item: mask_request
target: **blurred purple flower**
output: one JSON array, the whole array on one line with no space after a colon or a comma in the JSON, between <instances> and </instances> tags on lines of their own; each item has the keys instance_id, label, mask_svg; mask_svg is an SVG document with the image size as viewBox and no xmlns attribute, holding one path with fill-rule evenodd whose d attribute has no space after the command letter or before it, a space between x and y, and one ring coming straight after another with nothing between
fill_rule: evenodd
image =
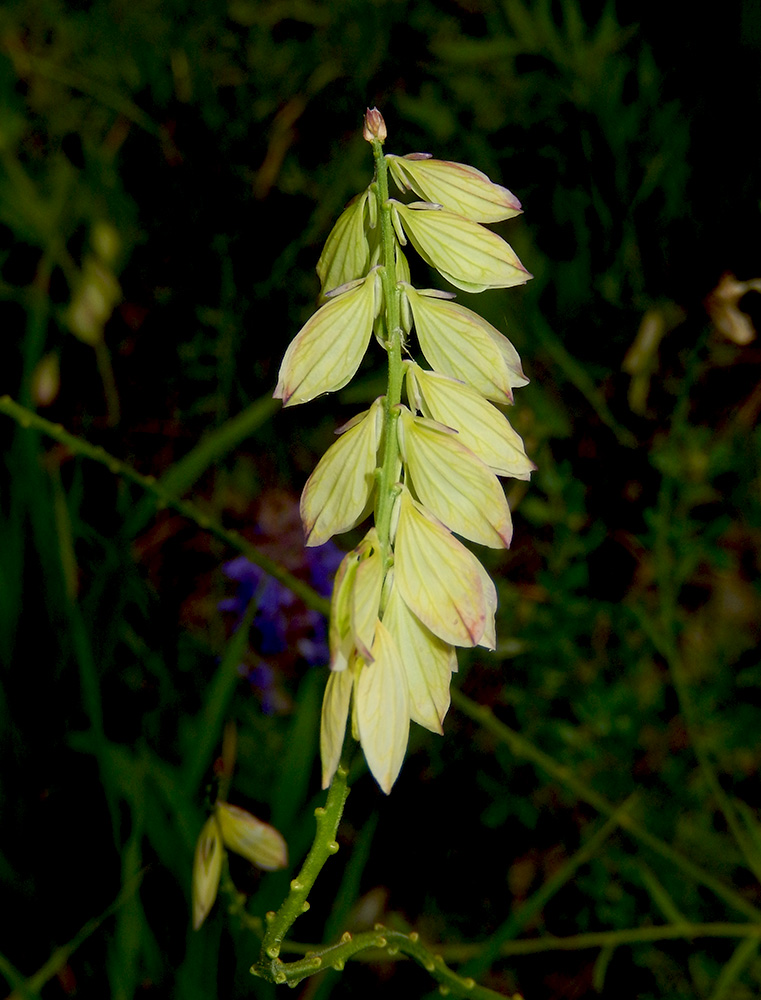
<instances>
[{"instance_id":1,"label":"blurred purple flower","mask_svg":"<svg viewBox=\"0 0 761 1000\"><path fill-rule=\"evenodd\" d=\"M256 600L257 608L251 627L252 652L265 658L290 653L311 665L325 664L328 660L327 623L322 615L308 608L287 588L244 557L240 556L223 565L223 573L238 584L236 595L219 602L218 609L236 614L234 630L239 629L251 600ZM303 567L312 586L324 597L330 596L334 576L344 553L330 540L322 546L304 549ZM261 696L263 710L268 714L285 711L289 700L279 687L279 670L257 658L256 665L241 664L241 672Z\"/></svg>"}]
</instances>

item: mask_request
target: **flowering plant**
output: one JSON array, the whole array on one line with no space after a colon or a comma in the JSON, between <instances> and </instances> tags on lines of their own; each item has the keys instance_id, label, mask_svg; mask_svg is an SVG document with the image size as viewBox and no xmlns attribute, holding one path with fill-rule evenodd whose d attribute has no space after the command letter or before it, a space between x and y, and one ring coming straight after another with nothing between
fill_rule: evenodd
<instances>
[{"instance_id":1,"label":"flowering plant","mask_svg":"<svg viewBox=\"0 0 761 1000\"><path fill-rule=\"evenodd\" d=\"M315 810L317 828L313 844L278 911L266 913L260 956L250 972L272 982L293 985L324 968L342 969L349 958L367 948L401 951L418 961L438 980L441 991L487 1000L499 995L452 971L412 935L379 925L286 963L279 957L285 936L298 916L309 908L308 894L327 859L338 851L337 830L349 790L341 758L348 720L380 789L389 794L403 764L411 721L441 734L458 646L495 647L496 588L482 565L458 537L494 548L508 547L512 536L511 514L498 476L528 479L533 468L519 437L497 405L512 403L513 389L527 382L516 351L507 338L473 311L453 301L453 292L413 287L406 252L409 244L454 287L472 292L521 284L531 277L509 245L484 225L516 216L522 210L515 196L474 168L417 153L402 157L382 153L387 130L381 114L373 108L365 116L364 136L373 148L376 175L366 190L348 205L330 234L316 268L321 281L320 306L286 349L275 393L288 407L344 387L356 373L373 335L388 357L387 392L346 424L305 483L299 510L310 551L373 515L364 537L339 563L332 592L328 633L330 675L323 700L320 741L325 806ZM199 927L216 898L226 847L267 869L285 864L286 847L276 830L220 797L199 838L194 869L194 922ZM249 599L263 585L260 572L244 560L230 565L228 573L247 585ZM404 195L411 191L422 201L403 202L389 196L389 176ZM410 339L413 331L428 367L414 360Z\"/></svg>"},{"instance_id":2,"label":"flowering plant","mask_svg":"<svg viewBox=\"0 0 761 1000\"><path fill-rule=\"evenodd\" d=\"M307 546L315 546L357 525L372 512L374 524L339 566L333 591L329 632L331 672L323 702L321 736L323 787L329 786L339 764L348 717L378 785L388 794L399 773L406 751L410 719L439 734L449 705L449 680L457 667L456 646L495 646L496 590L484 567L456 536L496 548L509 546L512 534L511 514L497 476L528 479L533 468L520 438L495 404L512 403L513 389L528 382L511 342L478 314L453 301L452 292L413 287L406 252L409 245L450 284L469 293L521 284L531 277L509 245L484 225L517 216L522 208L513 194L474 168L416 153L401 157L382 153L387 130L380 112L372 108L365 116L364 136L373 148L376 175L367 189L347 206L328 238L318 264L322 304L297 335L283 358L275 394L289 407L345 386L356 372L373 335L388 355L388 391L344 426L307 481L300 501ZM389 196L389 175L403 194L411 191L422 200L405 203ZM412 359L408 342L413 329L428 369Z\"/></svg>"}]
</instances>

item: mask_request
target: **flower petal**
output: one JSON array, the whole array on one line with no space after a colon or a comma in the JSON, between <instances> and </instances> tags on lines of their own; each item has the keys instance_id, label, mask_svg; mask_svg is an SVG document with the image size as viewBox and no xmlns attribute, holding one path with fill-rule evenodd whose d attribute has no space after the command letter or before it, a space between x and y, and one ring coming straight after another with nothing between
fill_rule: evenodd
<instances>
[{"instance_id":1,"label":"flower petal","mask_svg":"<svg viewBox=\"0 0 761 1000\"><path fill-rule=\"evenodd\" d=\"M494 612L496 608L496 592L493 584L478 560L436 519L411 497L408 489L402 488L399 499L399 516L395 541L395 579L401 595L412 612L436 635L448 643L459 646L485 645L494 649Z\"/></svg>"},{"instance_id":2,"label":"flower petal","mask_svg":"<svg viewBox=\"0 0 761 1000\"><path fill-rule=\"evenodd\" d=\"M433 732L441 734L443 721L450 703L449 689L451 674L456 667L456 653L454 647L438 638L410 611L396 587L392 587L382 621L394 639L396 646L401 652L409 693L411 719Z\"/></svg>"},{"instance_id":3,"label":"flower petal","mask_svg":"<svg viewBox=\"0 0 761 1000\"><path fill-rule=\"evenodd\" d=\"M528 380L523 373L519 356L510 341L475 312L438 295L419 291L406 284L403 289L412 309L418 339L425 358L434 370L466 382L488 399L503 403L513 401L512 388L527 384Z\"/></svg>"},{"instance_id":4,"label":"flower petal","mask_svg":"<svg viewBox=\"0 0 761 1000\"><path fill-rule=\"evenodd\" d=\"M416 494L424 505L450 530L472 541L495 548L509 547L512 536L511 516L501 485L493 472L464 444L450 428L423 417L414 417L406 407L401 407L398 427L402 454Z\"/></svg>"},{"instance_id":5,"label":"flower petal","mask_svg":"<svg viewBox=\"0 0 761 1000\"><path fill-rule=\"evenodd\" d=\"M282 399L285 406L306 402L324 393L340 389L353 377L366 351L371 334L376 302L376 272L372 271L366 278L331 298L310 318L288 347L282 362L274 397Z\"/></svg>"},{"instance_id":6,"label":"flower petal","mask_svg":"<svg viewBox=\"0 0 761 1000\"><path fill-rule=\"evenodd\" d=\"M375 482L374 473L377 462L377 452L382 424L382 398L375 401L369 410L355 419L323 456L306 483L301 498L300 509L305 531L307 546L319 546L335 534L349 530L362 520L369 512Z\"/></svg>"},{"instance_id":7,"label":"flower petal","mask_svg":"<svg viewBox=\"0 0 761 1000\"><path fill-rule=\"evenodd\" d=\"M343 746L351 696L354 680L354 673L351 668L336 672L331 672L327 683L322 706L320 738L320 745L322 765L322 788L328 788L339 763Z\"/></svg>"},{"instance_id":8,"label":"flower petal","mask_svg":"<svg viewBox=\"0 0 761 1000\"><path fill-rule=\"evenodd\" d=\"M427 371L412 363L408 363L406 377L408 398L416 400L416 405L426 415L458 432L458 439L464 444L496 474L528 481L535 466L526 454L522 440L503 414L477 391L460 381L438 373Z\"/></svg>"},{"instance_id":9,"label":"flower petal","mask_svg":"<svg viewBox=\"0 0 761 1000\"><path fill-rule=\"evenodd\" d=\"M482 172L471 166L456 162L433 159L421 154L412 154L402 157L387 154L386 158L392 175L402 189L410 188L425 201L439 203L445 208L477 223L491 223L511 218L521 213L521 204L509 190L493 182Z\"/></svg>"},{"instance_id":10,"label":"flower petal","mask_svg":"<svg viewBox=\"0 0 761 1000\"><path fill-rule=\"evenodd\" d=\"M522 264L510 246L496 234L480 225L454 213L430 204L413 202L410 206L394 201L394 206L410 239L421 256L444 277L457 287L467 291L477 292L490 288L509 287L525 283L532 277Z\"/></svg>"},{"instance_id":11,"label":"flower petal","mask_svg":"<svg viewBox=\"0 0 761 1000\"><path fill-rule=\"evenodd\" d=\"M225 802L217 801L215 806L216 816L225 846L262 869L274 870L287 866L287 846L281 834L273 827L261 821L245 810Z\"/></svg>"},{"instance_id":12,"label":"flower petal","mask_svg":"<svg viewBox=\"0 0 761 1000\"><path fill-rule=\"evenodd\" d=\"M197 930L201 927L216 898L224 853L220 831L216 818L212 815L206 821L197 840L194 858L192 877L193 928Z\"/></svg>"},{"instance_id":13,"label":"flower petal","mask_svg":"<svg viewBox=\"0 0 761 1000\"><path fill-rule=\"evenodd\" d=\"M372 650L373 664L362 666L357 682L355 697L358 729L362 747L371 772L384 792L388 794L397 777L404 759L409 735L409 701L406 678L400 654L392 637L382 622L378 621Z\"/></svg>"},{"instance_id":14,"label":"flower petal","mask_svg":"<svg viewBox=\"0 0 761 1000\"><path fill-rule=\"evenodd\" d=\"M383 560L376 528L371 528L358 548L361 553L354 579L351 597L351 622L352 636L358 653L369 663L372 659L372 654L370 648L373 644L380 603L384 572Z\"/></svg>"},{"instance_id":15,"label":"flower petal","mask_svg":"<svg viewBox=\"0 0 761 1000\"><path fill-rule=\"evenodd\" d=\"M367 272L370 251L365 229L366 209L368 203L369 189L352 200L337 220L326 241L316 269L321 282L321 288L324 293L361 277Z\"/></svg>"},{"instance_id":16,"label":"flower petal","mask_svg":"<svg viewBox=\"0 0 761 1000\"><path fill-rule=\"evenodd\" d=\"M354 645L351 627L352 599L354 580L358 566L358 550L354 549L343 558L336 573L331 599L329 627L330 668L334 671L344 671L347 667Z\"/></svg>"}]
</instances>

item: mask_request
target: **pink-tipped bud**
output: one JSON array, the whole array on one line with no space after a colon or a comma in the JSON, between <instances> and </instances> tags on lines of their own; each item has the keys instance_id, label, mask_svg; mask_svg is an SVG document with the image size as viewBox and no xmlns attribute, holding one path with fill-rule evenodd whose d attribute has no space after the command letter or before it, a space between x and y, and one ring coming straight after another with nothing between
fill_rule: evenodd
<instances>
[{"instance_id":1,"label":"pink-tipped bud","mask_svg":"<svg viewBox=\"0 0 761 1000\"><path fill-rule=\"evenodd\" d=\"M377 141L384 142L387 137L387 131L384 119L380 112L377 108L371 109L367 108L364 121L363 136L366 141L370 142Z\"/></svg>"}]
</instances>

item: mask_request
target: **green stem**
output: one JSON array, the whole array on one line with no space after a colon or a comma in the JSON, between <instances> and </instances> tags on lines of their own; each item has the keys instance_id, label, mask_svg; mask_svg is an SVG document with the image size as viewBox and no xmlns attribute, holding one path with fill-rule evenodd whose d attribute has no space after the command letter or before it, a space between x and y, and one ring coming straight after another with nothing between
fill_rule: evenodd
<instances>
[{"instance_id":1,"label":"green stem","mask_svg":"<svg viewBox=\"0 0 761 1000\"><path fill-rule=\"evenodd\" d=\"M408 934L388 929L383 924L376 924L373 930L354 935L346 931L337 944L308 951L303 959L286 964L280 963L282 977L279 981L294 987L306 977L327 969L342 970L347 960L369 951L368 960L376 961L402 954L407 955L423 967L440 985L440 991L444 996L448 993L477 1000L505 1000L504 995L477 984L472 978L460 976L447 966L440 954L434 953L422 944L416 932Z\"/></svg>"},{"instance_id":2,"label":"green stem","mask_svg":"<svg viewBox=\"0 0 761 1000\"><path fill-rule=\"evenodd\" d=\"M706 922L702 923L681 922L676 923L608 931L596 931L561 937L549 935L503 942L499 952L500 957L506 958L558 951L581 951L674 940L721 939L761 942L761 923ZM442 958L454 963L465 962L479 953L483 946L480 942L453 942L439 947ZM325 955L329 950L310 944L297 944L288 942L284 945L283 952ZM387 949L385 954L370 953L359 956L360 960L376 962L393 960L393 952L390 956ZM383 934L391 942L392 948L397 943L391 931ZM357 935L352 940L357 943L364 935ZM329 962L325 961L322 968L329 968Z\"/></svg>"},{"instance_id":3,"label":"green stem","mask_svg":"<svg viewBox=\"0 0 761 1000\"><path fill-rule=\"evenodd\" d=\"M388 381L385 401L383 450L378 479L378 492L375 521L386 568L391 565L391 517L395 495L399 450L396 426L398 420L403 376L402 349L403 333L401 325L401 293L397 286L396 273L396 240L389 203L388 170L381 141L375 140L372 144L375 161L376 176L374 188L381 228L381 277L384 295L388 361Z\"/></svg>"},{"instance_id":4,"label":"green stem","mask_svg":"<svg viewBox=\"0 0 761 1000\"><path fill-rule=\"evenodd\" d=\"M339 765L330 786L325 806L315 810L317 828L313 844L296 878L291 881L289 894L277 912L269 912L266 916L267 926L258 963L251 967L252 973L276 983L286 982L287 976L284 965L278 957L284 937L296 919L309 908L308 895L325 862L338 851L336 834L349 790L347 784L347 770Z\"/></svg>"}]
</instances>

